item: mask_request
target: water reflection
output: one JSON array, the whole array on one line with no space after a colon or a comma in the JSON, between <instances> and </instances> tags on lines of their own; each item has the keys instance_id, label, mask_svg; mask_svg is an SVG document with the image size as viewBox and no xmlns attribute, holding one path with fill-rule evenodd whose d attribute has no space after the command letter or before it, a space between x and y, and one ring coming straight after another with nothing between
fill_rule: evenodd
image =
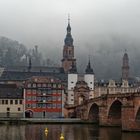
<instances>
[{"instance_id":1,"label":"water reflection","mask_svg":"<svg viewBox=\"0 0 140 140\"><path fill-rule=\"evenodd\" d=\"M122 133L120 128L113 128L109 127L107 128L103 127L99 128L98 126L94 125L1 125L0 128L0 140L59 140L59 138L62 131L65 137L65 140L139 140L140 136L140 133ZM46 136L44 132L44 131L46 127L47 127L49 131L47 137Z\"/></svg>"}]
</instances>

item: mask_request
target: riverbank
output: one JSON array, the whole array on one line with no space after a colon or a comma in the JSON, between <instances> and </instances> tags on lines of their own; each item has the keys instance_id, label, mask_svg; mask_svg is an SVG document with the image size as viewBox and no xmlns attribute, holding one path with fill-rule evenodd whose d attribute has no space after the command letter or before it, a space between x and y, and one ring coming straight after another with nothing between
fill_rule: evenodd
<instances>
[{"instance_id":1,"label":"riverbank","mask_svg":"<svg viewBox=\"0 0 140 140\"><path fill-rule=\"evenodd\" d=\"M85 121L78 118L55 118L51 119L47 118L0 118L0 124L9 124L13 123L18 124L81 124L92 123L94 122Z\"/></svg>"}]
</instances>

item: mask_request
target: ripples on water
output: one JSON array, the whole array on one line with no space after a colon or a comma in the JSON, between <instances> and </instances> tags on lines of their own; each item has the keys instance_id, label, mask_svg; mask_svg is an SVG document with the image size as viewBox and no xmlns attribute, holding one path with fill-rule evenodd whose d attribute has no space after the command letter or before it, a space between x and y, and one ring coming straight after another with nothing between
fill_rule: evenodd
<instances>
[{"instance_id":1,"label":"ripples on water","mask_svg":"<svg viewBox=\"0 0 140 140\"><path fill-rule=\"evenodd\" d=\"M140 140L140 133L123 133L121 132L121 128L103 127L99 127L95 125L78 125L74 124L76 125L1 125L0 128L0 140L59 140L59 138L62 131L65 137L65 140ZM47 127L49 131L47 137L46 136L44 132L44 129Z\"/></svg>"}]
</instances>

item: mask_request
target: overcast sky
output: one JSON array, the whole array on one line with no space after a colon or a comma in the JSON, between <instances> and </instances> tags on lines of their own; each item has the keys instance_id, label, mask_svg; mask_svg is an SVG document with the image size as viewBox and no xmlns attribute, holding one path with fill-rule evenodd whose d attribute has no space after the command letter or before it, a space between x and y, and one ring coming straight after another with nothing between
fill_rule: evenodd
<instances>
[{"instance_id":1,"label":"overcast sky","mask_svg":"<svg viewBox=\"0 0 140 140\"><path fill-rule=\"evenodd\" d=\"M140 41L140 0L0 0L0 36L5 36L14 40L16 40L24 44L28 47L32 47L37 44L41 48L48 48L49 53L49 48L53 50L55 49L57 50L59 49L61 53L64 42L63 41L65 37L66 33L66 29L67 23L68 13L70 13L72 31L72 35L74 39L74 43L75 49L78 53L78 50L86 50L87 54L91 55L98 50L99 47L104 47L104 42L105 40L109 41L111 36L115 41L119 39L124 40L119 42L123 49L127 49L127 44L131 49L130 44ZM63 54L59 53L59 57ZM111 48L113 45L109 45ZM121 46L117 48L121 49Z\"/></svg>"},{"instance_id":2,"label":"overcast sky","mask_svg":"<svg viewBox=\"0 0 140 140\"><path fill-rule=\"evenodd\" d=\"M12 39L17 40L23 43L28 46L36 44L41 44L39 45L54 43L54 45L57 44L57 47L61 47L63 44L63 40L65 36L67 23L67 16L70 12L72 30L72 34L76 45L86 42L90 42L94 35L115 34L126 35L140 38L139 37L140 25L140 0L0 0L0 36L6 36Z\"/></svg>"}]
</instances>

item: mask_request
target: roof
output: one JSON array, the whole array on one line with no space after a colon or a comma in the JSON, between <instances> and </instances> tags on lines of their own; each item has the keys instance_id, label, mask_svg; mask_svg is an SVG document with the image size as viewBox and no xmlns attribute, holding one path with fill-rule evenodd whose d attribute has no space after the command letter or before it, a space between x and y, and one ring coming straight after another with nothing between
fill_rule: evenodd
<instances>
[{"instance_id":1,"label":"roof","mask_svg":"<svg viewBox=\"0 0 140 140\"><path fill-rule=\"evenodd\" d=\"M18 88L16 85L12 84L0 84L0 99L23 99L23 89L22 88Z\"/></svg>"},{"instance_id":2,"label":"roof","mask_svg":"<svg viewBox=\"0 0 140 140\"><path fill-rule=\"evenodd\" d=\"M17 71L7 71L5 70L2 75L1 74L0 81L10 80L8 81L13 80L23 80L23 81L28 79L33 76L51 76L61 79L63 81L67 81L67 75L64 73L57 73L43 72L31 72Z\"/></svg>"}]
</instances>

